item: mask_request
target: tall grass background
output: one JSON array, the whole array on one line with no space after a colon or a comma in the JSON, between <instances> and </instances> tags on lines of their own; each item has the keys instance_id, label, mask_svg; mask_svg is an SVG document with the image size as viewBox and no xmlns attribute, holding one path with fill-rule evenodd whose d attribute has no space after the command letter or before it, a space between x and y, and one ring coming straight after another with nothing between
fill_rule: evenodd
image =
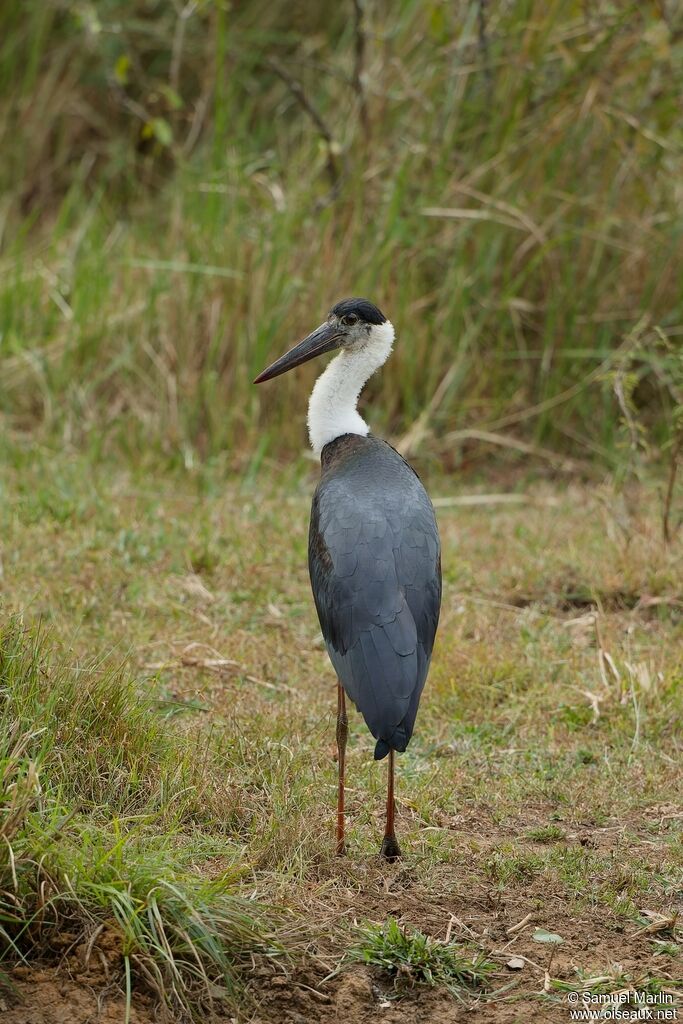
<instances>
[{"instance_id":1,"label":"tall grass background","mask_svg":"<svg viewBox=\"0 0 683 1024\"><path fill-rule=\"evenodd\" d=\"M268 456L287 457L304 446L303 409L313 367L260 390L251 386L254 373L320 321L333 301L348 294L366 294L382 306L398 328L396 355L368 390L373 428L455 466L471 439L504 437L614 463L647 432L651 455L671 443L683 388L681 263L683 18L676 3L399 0L332 3L121 0L27 2L0 10L0 409L6 437L49 445L153 456L187 465L224 452L235 467Z\"/></svg>"}]
</instances>

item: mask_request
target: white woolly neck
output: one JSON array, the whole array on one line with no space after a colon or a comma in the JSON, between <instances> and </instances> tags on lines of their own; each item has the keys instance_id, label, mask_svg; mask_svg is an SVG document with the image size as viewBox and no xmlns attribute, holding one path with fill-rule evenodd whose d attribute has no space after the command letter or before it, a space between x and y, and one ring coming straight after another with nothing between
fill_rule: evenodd
<instances>
[{"instance_id":1,"label":"white woolly neck","mask_svg":"<svg viewBox=\"0 0 683 1024\"><path fill-rule=\"evenodd\" d=\"M325 445L339 436L349 433L367 436L370 429L357 411L357 403L363 387L371 375L385 363L391 351L395 334L393 325L388 320L380 325L373 325L370 330L368 341L361 346L344 349L331 362L315 383L309 402L308 413L308 427L310 442L315 453L319 455Z\"/></svg>"}]
</instances>

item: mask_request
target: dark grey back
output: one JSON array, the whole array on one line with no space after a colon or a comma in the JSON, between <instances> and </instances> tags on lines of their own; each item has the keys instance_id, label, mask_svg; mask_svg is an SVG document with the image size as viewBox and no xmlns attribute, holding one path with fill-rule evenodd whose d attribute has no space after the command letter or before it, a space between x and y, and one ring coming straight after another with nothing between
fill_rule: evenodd
<instances>
[{"instance_id":1,"label":"dark grey back","mask_svg":"<svg viewBox=\"0 0 683 1024\"><path fill-rule=\"evenodd\" d=\"M334 440L322 450L322 476L313 499L309 538L309 567L314 598L329 656L348 696L359 709L376 741L375 758L385 757L390 748L404 751L412 734L419 701L427 674L439 617L441 597L440 541L432 503L416 473L390 445L377 438L348 434Z\"/></svg>"}]
</instances>

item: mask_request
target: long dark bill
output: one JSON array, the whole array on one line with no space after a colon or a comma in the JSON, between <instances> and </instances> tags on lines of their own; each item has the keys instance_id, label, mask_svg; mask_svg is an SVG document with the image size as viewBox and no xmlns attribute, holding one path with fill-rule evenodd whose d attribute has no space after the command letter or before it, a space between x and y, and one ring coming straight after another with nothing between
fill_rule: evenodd
<instances>
[{"instance_id":1,"label":"long dark bill","mask_svg":"<svg viewBox=\"0 0 683 1024\"><path fill-rule=\"evenodd\" d=\"M289 351L264 370L255 379L253 383L257 384L267 381L292 369L317 356L330 351L338 347L342 338L342 334L337 326L328 323L324 323Z\"/></svg>"}]
</instances>

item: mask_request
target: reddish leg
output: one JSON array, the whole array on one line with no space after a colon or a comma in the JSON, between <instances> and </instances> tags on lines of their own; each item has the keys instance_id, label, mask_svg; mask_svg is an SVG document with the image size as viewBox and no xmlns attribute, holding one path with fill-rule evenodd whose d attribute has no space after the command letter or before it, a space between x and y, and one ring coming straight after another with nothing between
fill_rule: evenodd
<instances>
[{"instance_id":1,"label":"reddish leg","mask_svg":"<svg viewBox=\"0 0 683 1024\"><path fill-rule=\"evenodd\" d=\"M345 819L344 815L345 797L344 779L345 773L345 756L348 728L348 720L346 711L344 690L340 682L338 685L338 707L336 733L338 752L338 790L337 813L336 852L339 856L346 854L345 837Z\"/></svg>"},{"instance_id":2,"label":"reddish leg","mask_svg":"<svg viewBox=\"0 0 683 1024\"><path fill-rule=\"evenodd\" d=\"M392 748L389 753L388 766L388 780L385 834L379 854L391 863L401 857L401 851L395 835L394 825L395 811L394 788L394 752Z\"/></svg>"}]
</instances>

